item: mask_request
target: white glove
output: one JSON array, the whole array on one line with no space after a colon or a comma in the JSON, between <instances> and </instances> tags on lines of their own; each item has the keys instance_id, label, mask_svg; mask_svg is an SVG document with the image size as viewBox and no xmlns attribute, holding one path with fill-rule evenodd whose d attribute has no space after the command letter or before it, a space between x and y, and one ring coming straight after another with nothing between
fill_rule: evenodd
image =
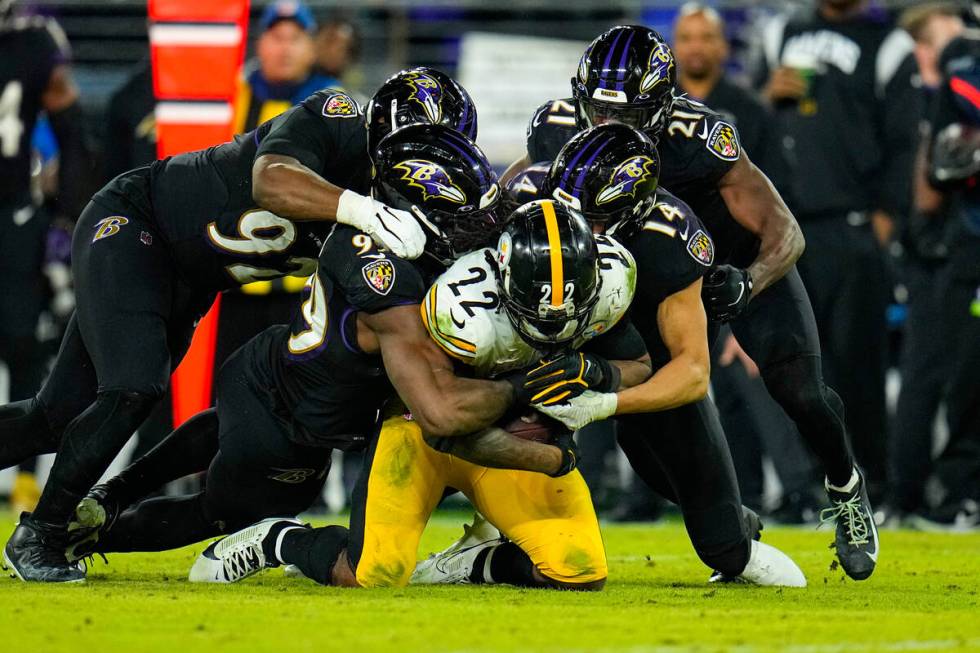
<instances>
[{"instance_id":1,"label":"white glove","mask_svg":"<svg viewBox=\"0 0 980 653\"><path fill-rule=\"evenodd\" d=\"M336 222L349 225L369 235L381 247L404 259L416 259L422 254L426 240L426 236L416 217L410 212L391 208L381 202L346 189L340 196L336 214Z\"/></svg>"},{"instance_id":2,"label":"white glove","mask_svg":"<svg viewBox=\"0 0 980 653\"><path fill-rule=\"evenodd\" d=\"M578 430L593 422L603 420L615 414L618 404L618 396L614 393L603 393L587 390L580 395L564 403L545 406L541 405L533 406L540 412L559 421L572 430Z\"/></svg>"}]
</instances>

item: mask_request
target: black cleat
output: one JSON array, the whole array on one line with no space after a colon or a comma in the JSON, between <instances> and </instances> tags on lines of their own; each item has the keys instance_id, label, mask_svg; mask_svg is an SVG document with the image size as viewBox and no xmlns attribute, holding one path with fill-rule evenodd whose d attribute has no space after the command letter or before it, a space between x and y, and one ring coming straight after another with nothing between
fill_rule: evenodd
<instances>
[{"instance_id":1,"label":"black cleat","mask_svg":"<svg viewBox=\"0 0 980 653\"><path fill-rule=\"evenodd\" d=\"M68 544L65 551L67 560L72 563L96 553L96 547L101 535L112 527L122 510L119 502L112 491L111 483L95 485L79 503L68 527Z\"/></svg>"},{"instance_id":2,"label":"black cleat","mask_svg":"<svg viewBox=\"0 0 980 653\"><path fill-rule=\"evenodd\" d=\"M833 506L821 511L821 522L836 522L836 533L834 545L838 559L846 574L854 580L864 580L871 576L875 568L879 551L879 541L875 519L866 488L864 476L860 473L858 483L851 492L843 492L833 489L827 485L827 492Z\"/></svg>"},{"instance_id":3,"label":"black cleat","mask_svg":"<svg viewBox=\"0 0 980 653\"><path fill-rule=\"evenodd\" d=\"M34 520L29 513L21 513L20 521L4 549L3 556L4 562L20 580L30 582L71 583L83 582L86 576L85 571L77 564L69 563L64 554L66 541L64 530L52 525Z\"/></svg>"}]
</instances>

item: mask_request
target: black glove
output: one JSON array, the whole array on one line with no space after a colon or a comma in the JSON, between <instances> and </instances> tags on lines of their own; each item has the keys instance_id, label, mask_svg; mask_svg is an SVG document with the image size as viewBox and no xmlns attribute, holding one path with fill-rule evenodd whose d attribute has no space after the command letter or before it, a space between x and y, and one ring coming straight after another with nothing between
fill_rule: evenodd
<instances>
[{"instance_id":1,"label":"black glove","mask_svg":"<svg viewBox=\"0 0 980 653\"><path fill-rule=\"evenodd\" d=\"M551 405L563 402L578 396L588 389L600 392L613 392L619 389L621 375L619 369L604 358L593 354L577 352L571 352L552 360L544 363L523 374L522 385L518 392L519 396L530 404Z\"/></svg>"},{"instance_id":2,"label":"black glove","mask_svg":"<svg viewBox=\"0 0 980 653\"><path fill-rule=\"evenodd\" d=\"M561 435L557 436L554 445L562 451L562 463L556 472L548 475L554 478L560 477L569 473L575 469L579 461L579 451L572 432L563 430Z\"/></svg>"},{"instance_id":3,"label":"black glove","mask_svg":"<svg viewBox=\"0 0 980 653\"><path fill-rule=\"evenodd\" d=\"M747 306L751 297L753 284L749 271L729 265L721 265L714 268L705 276L702 289L702 298L706 312L710 320L723 323L736 318Z\"/></svg>"}]
</instances>

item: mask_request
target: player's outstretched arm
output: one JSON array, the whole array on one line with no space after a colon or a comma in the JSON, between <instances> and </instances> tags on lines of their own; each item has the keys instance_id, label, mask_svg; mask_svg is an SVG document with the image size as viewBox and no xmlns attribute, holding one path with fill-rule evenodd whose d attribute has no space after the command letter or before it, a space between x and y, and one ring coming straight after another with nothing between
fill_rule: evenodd
<instances>
[{"instance_id":1,"label":"player's outstretched arm","mask_svg":"<svg viewBox=\"0 0 980 653\"><path fill-rule=\"evenodd\" d=\"M753 284L753 296L784 276L801 256L805 246L804 238L796 220L778 192L762 171L750 161L743 150L739 159L719 181L719 189L728 209L737 222L760 238L760 249L757 258L748 268Z\"/></svg>"},{"instance_id":2,"label":"player's outstretched arm","mask_svg":"<svg viewBox=\"0 0 980 653\"><path fill-rule=\"evenodd\" d=\"M384 362L387 375L427 437L453 437L472 433L488 427L503 415L513 401L514 393L511 384L505 381L491 381L462 378L456 375L451 361L430 338L421 321L418 303L388 309L372 315L362 315L361 320L375 333Z\"/></svg>"},{"instance_id":3,"label":"player's outstretched arm","mask_svg":"<svg viewBox=\"0 0 980 653\"><path fill-rule=\"evenodd\" d=\"M701 279L668 297L659 306L657 318L661 336L671 355L671 361L659 369L645 382L619 392L616 414L656 412L673 408L702 399L707 394L710 372L710 362L707 338L707 319L701 299Z\"/></svg>"},{"instance_id":4,"label":"player's outstretched arm","mask_svg":"<svg viewBox=\"0 0 980 653\"><path fill-rule=\"evenodd\" d=\"M404 258L413 259L421 255L425 242L425 235L414 216L408 212L391 208L372 198L334 185L296 158L286 155L268 153L257 157L252 167L253 200L261 207L277 215L296 221L325 220L349 225L370 235L377 244Z\"/></svg>"}]
</instances>

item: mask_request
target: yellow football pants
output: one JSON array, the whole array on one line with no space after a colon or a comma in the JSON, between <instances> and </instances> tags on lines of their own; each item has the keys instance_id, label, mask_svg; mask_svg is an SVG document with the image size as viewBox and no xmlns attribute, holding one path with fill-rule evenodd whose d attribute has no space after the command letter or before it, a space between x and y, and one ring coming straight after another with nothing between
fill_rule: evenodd
<instances>
[{"instance_id":1,"label":"yellow football pants","mask_svg":"<svg viewBox=\"0 0 980 653\"><path fill-rule=\"evenodd\" d=\"M348 553L362 587L406 586L416 565L417 550L423 530L448 486L464 493L474 505L502 533L527 553L542 575L563 583L587 583L607 577L607 565L600 530L587 486L578 470L557 479L538 473L482 467L430 448L425 442L417 424L400 416L388 418L369 451L368 470L355 493Z\"/></svg>"}]
</instances>

